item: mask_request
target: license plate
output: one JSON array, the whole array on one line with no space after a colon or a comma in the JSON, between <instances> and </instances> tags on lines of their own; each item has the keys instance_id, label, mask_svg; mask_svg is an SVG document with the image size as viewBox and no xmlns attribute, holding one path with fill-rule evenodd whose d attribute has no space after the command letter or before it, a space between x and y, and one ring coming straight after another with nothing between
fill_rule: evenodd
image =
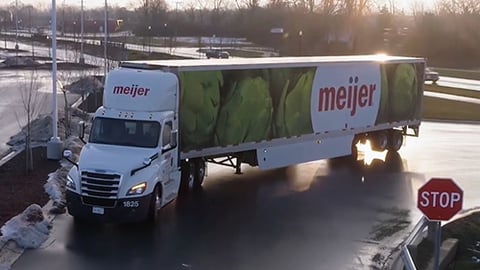
<instances>
[{"instance_id":1,"label":"license plate","mask_svg":"<svg viewBox=\"0 0 480 270\"><path fill-rule=\"evenodd\" d=\"M102 215L104 214L104 208L100 207L93 207L92 209L92 213Z\"/></svg>"}]
</instances>

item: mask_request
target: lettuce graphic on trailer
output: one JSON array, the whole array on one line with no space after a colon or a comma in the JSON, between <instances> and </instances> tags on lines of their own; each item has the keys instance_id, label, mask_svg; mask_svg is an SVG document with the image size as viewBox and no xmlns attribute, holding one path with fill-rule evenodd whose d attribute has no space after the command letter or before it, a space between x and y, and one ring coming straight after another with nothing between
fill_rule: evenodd
<instances>
[{"instance_id":1,"label":"lettuce graphic on trailer","mask_svg":"<svg viewBox=\"0 0 480 270\"><path fill-rule=\"evenodd\" d=\"M220 110L216 130L216 143L220 145L239 144L239 143L264 140L269 139L270 135L273 110L272 102L267 81L260 77L246 77L233 83Z\"/></svg>"},{"instance_id":2,"label":"lettuce graphic on trailer","mask_svg":"<svg viewBox=\"0 0 480 270\"><path fill-rule=\"evenodd\" d=\"M313 131L311 123L311 113L310 109L311 103L311 93L315 71L311 70L300 75L289 92L291 82L287 82L284 86L282 96L277 109L275 122L277 134L277 136L293 136L311 133Z\"/></svg>"},{"instance_id":3,"label":"lettuce graphic on trailer","mask_svg":"<svg viewBox=\"0 0 480 270\"><path fill-rule=\"evenodd\" d=\"M411 64L399 64L396 68L394 73L392 89L391 93L391 104L392 110L391 121L397 121L411 119L415 113L416 104L417 100L417 81L415 67Z\"/></svg>"},{"instance_id":4,"label":"lettuce graphic on trailer","mask_svg":"<svg viewBox=\"0 0 480 270\"><path fill-rule=\"evenodd\" d=\"M184 149L192 149L208 145L212 143L220 105L220 88L223 84L223 78L221 72L217 71L200 71L196 72L180 72L181 87L180 96L180 113L182 135L181 139Z\"/></svg>"}]
</instances>

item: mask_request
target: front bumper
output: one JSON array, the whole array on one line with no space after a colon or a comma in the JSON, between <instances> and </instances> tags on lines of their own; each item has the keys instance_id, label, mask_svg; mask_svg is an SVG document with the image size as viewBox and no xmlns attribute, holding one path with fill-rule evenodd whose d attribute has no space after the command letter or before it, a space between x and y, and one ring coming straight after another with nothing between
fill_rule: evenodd
<instances>
[{"instance_id":1,"label":"front bumper","mask_svg":"<svg viewBox=\"0 0 480 270\"><path fill-rule=\"evenodd\" d=\"M145 196L139 197L112 200L107 203L104 202L108 200L98 200L98 204L91 202L93 198L82 196L67 189L66 197L68 213L76 218L89 221L121 223L132 222L137 222L146 220L149 211L151 199L151 194ZM106 204L110 204L109 205L105 207Z\"/></svg>"}]
</instances>

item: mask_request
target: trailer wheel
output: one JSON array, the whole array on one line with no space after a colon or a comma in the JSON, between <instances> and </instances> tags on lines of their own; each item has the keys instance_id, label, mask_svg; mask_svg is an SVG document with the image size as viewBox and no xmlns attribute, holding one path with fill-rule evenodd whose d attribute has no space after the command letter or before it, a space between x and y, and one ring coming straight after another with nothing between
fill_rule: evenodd
<instances>
[{"instance_id":1,"label":"trailer wheel","mask_svg":"<svg viewBox=\"0 0 480 270\"><path fill-rule=\"evenodd\" d=\"M194 189L198 189L201 188L202 185L205 177L206 171L206 165L204 160L202 159L198 159L194 161L195 165L195 172L194 176L193 187Z\"/></svg>"},{"instance_id":2,"label":"trailer wheel","mask_svg":"<svg viewBox=\"0 0 480 270\"><path fill-rule=\"evenodd\" d=\"M195 166L194 162L190 161L189 162L183 161L182 160L181 171L181 175L180 192L185 193L192 189L193 189L194 185L195 175Z\"/></svg>"},{"instance_id":3,"label":"trailer wheel","mask_svg":"<svg viewBox=\"0 0 480 270\"><path fill-rule=\"evenodd\" d=\"M371 146L373 150L378 151L384 151L386 148L387 150L388 142L388 135L386 131L379 131L372 134L371 142Z\"/></svg>"},{"instance_id":4,"label":"trailer wheel","mask_svg":"<svg viewBox=\"0 0 480 270\"><path fill-rule=\"evenodd\" d=\"M148 221L154 223L158 220L159 214L159 212L161 208L162 199L161 188L157 185L154 190L152 194L152 197L150 203L148 217Z\"/></svg>"},{"instance_id":5,"label":"trailer wheel","mask_svg":"<svg viewBox=\"0 0 480 270\"><path fill-rule=\"evenodd\" d=\"M357 144L362 140L356 136L355 137L352 142L351 149L351 153L350 157L353 162L356 162L358 159L358 153Z\"/></svg>"},{"instance_id":6,"label":"trailer wheel","mask_svg":"<svg viewBox=\"0 0 480 270\"><path fill-rule=\"evenodd\" d=\"M400 130L390 130L388 135L388 150L393 151L399 151L401 147L403 144L403 138L402 131Z\"/></svg>"}]
</instances>

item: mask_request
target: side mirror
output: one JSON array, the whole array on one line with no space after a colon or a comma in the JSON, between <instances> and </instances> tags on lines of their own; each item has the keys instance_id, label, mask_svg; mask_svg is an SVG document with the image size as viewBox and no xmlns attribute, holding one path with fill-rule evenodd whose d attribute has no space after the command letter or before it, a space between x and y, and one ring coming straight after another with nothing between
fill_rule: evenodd
<instances>
[{"instance_id":1,"label":"side mirror","mask_svg":"<svg viewBox=\"0 0 480 270\"><path fill-rule=\"evenodd\" d=\"M143 164L146 166L148 166L152 163L152 159L150 158L146 158L143 160Z\"/></svg>"},{"instance_id":2,"label":"side mirror","mask_svg":"<svg viewBox=\"0 0 480 270\"><path fill-rule=\"evenodd\" d=\"M70 163L77 167L78 170L79 168L79 167L77 163L72 160L71 159L71 158L73 154L71 150L64 150L63 153L63 157Z\"/></svg>"},{"instance_id":3,"label":"side mirror","mask_svg":"<svg viewBox=\"0 0 480 270\"><path fill-rule=\"evenodd\" d=\"M86 143L84 139L85 131L85 123L84 121L80 121L78 124L79 135L78 133L78 135L81 141L85 144L86 144Z\"/></svg>"},{"instance_id":4,"label":"side mirror","mask_svg":"<svg viewBox=\"0 0 480 270\"><path fill-rule=\"evenodd\" d=\"M70 150L64 150L63 153L63 157L67 159L69 159L72 155L72 151Z\"/></svg>"},{"instance_id":5,"label":"side mirror","mask_svg":"<svg viewBox=\"0 0 480 270\"><path fill-rule=\"evenodd\" d=\"M79 135L78 135L80 139L84 140L82 139L84 139L85 127L85 123L84 121L80 121L78 124Z\"/></svg>"},{"instance_id":6,"label":"side mirror","mask_svg":"<svg viewBox=\"0 0 480 270\"><path fill-rule=\"evenodd\" d=\"M178 130L173 130L171 133L170 142L170 146L172 147L176 147L177 145L177 140Z\"/></svg>"}]
</instances>

